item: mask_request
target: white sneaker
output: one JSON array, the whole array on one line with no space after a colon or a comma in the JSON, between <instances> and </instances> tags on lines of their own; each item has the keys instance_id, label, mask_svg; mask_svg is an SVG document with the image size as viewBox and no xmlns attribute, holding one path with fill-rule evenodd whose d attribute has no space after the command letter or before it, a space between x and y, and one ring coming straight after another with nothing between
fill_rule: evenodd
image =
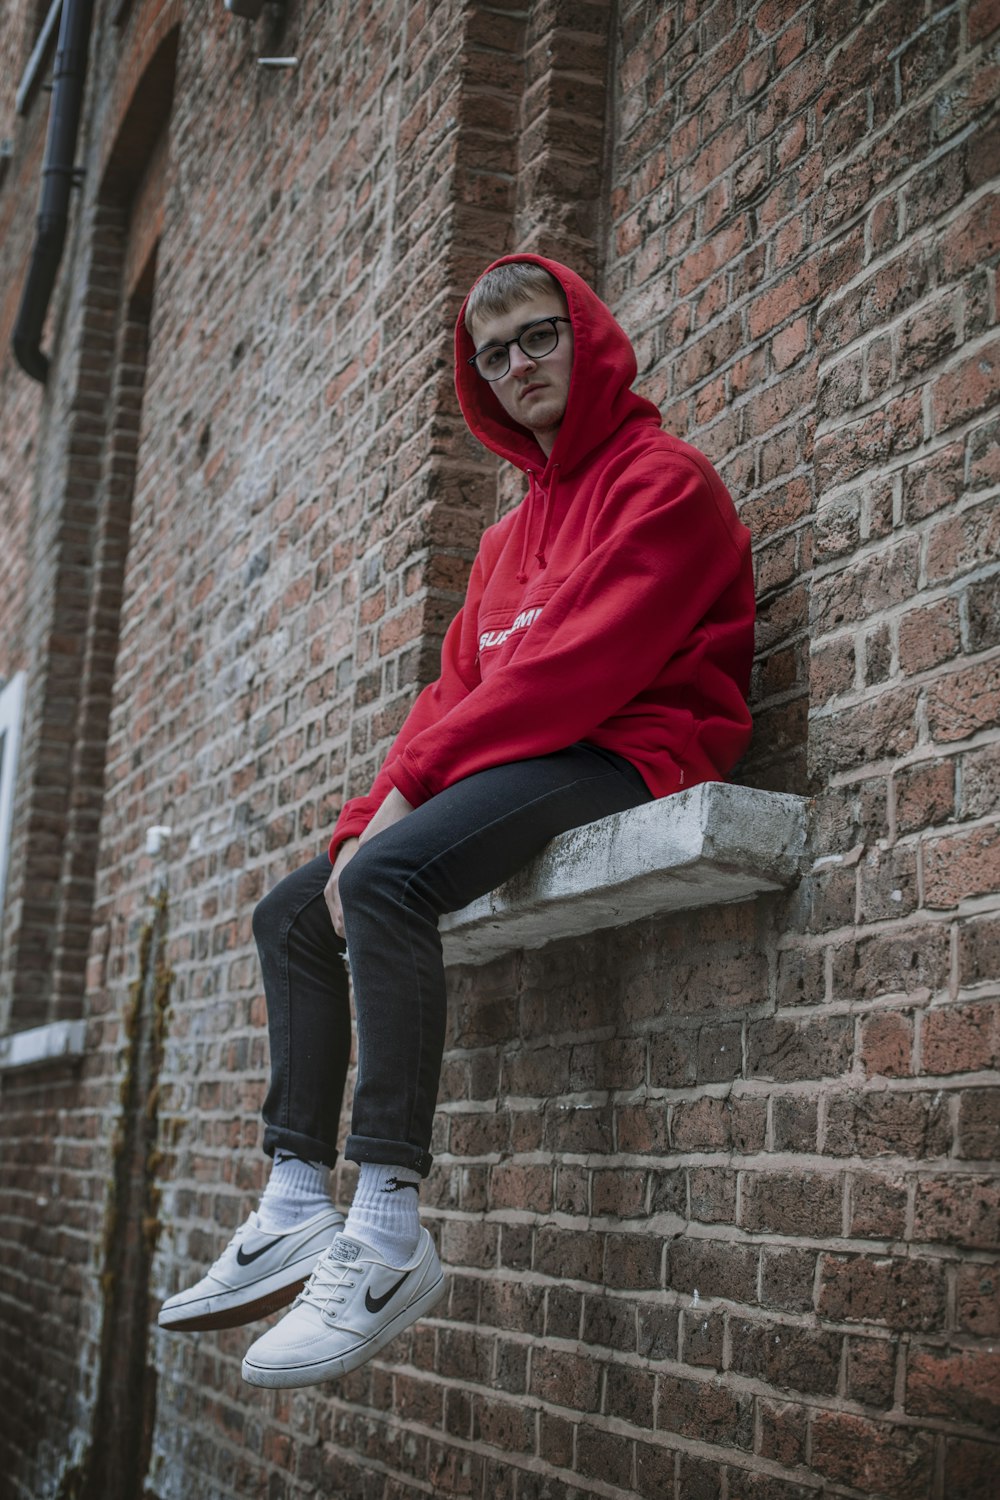
<instances>
[{"instance_id":1,"label":"white sneaker","mask_svg":"<svg viewBox=\"0 0 1000 1500\"><path fill-rule=\"evenodd\" d=\"M160 1327L174 1331L195 1331L229 1328L249 1323L289 1304L301 1289L317 1260L344 1227L345 1216L331 1206L290 1229L267 1231L261 1229L257 1213L252 1213L208 1272L197 1284L165 1300L157 1318Z\"/></svg>"},{"instance_id":2,"label":"white sneaker","mask_svg":"<svg viewBox=\"0 0 1000 1500\"><path fill-rule=\"evenodd\" d=\"M404 1266L392 1267L366 1245L341 1233L330 1245L289 1313L250 1347L242 1365L243 1379L257 1386L286 1388L315 1384L350 1371L365 1362L436 1303L445 1290L444 1273L429 1232L422 1227L414 1255Z\"/></svg>"}]
</instances>

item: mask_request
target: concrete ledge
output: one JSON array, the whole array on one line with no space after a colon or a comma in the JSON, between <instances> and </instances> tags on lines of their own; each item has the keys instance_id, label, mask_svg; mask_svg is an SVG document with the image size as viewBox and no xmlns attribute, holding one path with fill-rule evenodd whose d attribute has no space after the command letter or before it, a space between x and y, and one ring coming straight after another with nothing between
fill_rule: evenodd
<instances>
[{"instance_id":1,"label":"concrete ledge","mask_svg":"<svg viewBox=\"0 0 1000 1500\"><path fill-rule=\"evenodd\" d=\"M516 949L540 947L553 940L626 924L659 913L739 901L786 888L796 880L805 847L805 798L722 783L707 783L558 836L523 872L488 895L440 920L446 964L479 964Z\"/></svg>"},{"instance_id":2,"label":"concrete ledge","mask_svg":"<svg viewBox=\"0 0 1000 1500\"><path fill-rule=\"evenodd\" d=\"M81 1020L68 1021L64 1020L0 1037L0 1073L37 1067L60 1061L76 1061L82 1057L85 1049L85 1022Z\"/></svg>"}]
</instances>

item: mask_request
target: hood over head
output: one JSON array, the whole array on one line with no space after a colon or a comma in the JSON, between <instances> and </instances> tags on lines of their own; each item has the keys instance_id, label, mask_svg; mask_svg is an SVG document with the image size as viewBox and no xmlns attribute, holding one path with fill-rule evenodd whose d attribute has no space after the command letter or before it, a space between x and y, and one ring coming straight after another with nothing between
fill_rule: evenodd
<instances>
[{"instance_id":1,"label":"hood over head","mask_svg":"<svg viewBox=\"0 0 1000 1500\"><path fill-rule=\"evenodd\" d=\"M515 254L499 258L483 274L504 263L525 262L536 264L551 274L564 292L574 336L574 359L567 406L551 455L547 458L533 434L504 411L490 387L467 362L476 349L464 324L467 296L458 317L455 336L456 387L461 408L472 433L490 449L523 470L542 474L550 463L563 474L570 473L628 419L638 416L660 423L660 413L653 404L629 389L638 372L633 346L607 306L576 273L561 263L533 254Z\"/></svg>"}]
</instances>

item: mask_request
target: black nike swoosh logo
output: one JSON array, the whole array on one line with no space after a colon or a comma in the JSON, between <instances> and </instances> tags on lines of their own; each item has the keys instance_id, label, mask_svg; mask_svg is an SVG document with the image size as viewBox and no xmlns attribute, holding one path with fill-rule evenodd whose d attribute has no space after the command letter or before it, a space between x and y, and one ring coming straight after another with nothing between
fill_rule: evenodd
<instances>
[{"instance_id":1,"label":"black nike swoosh logo","mask_svg":"<svg viewBox=\"0 0 1000 1500\"><path fill-rule=\"evenodd\" d=\"M237 1260L240 1265L245 1267L249 1265L272 1248L272 1244L265 1244L251 1254L245 1254L241 1245L237 1251Z\"/></svg>"},{"instance_id":2,"label":"black nike swoosh logo","mask_svg":"<svg viewBox=\"0 0 1000 1500\"><path fill-rule=\"evenodd\" d=\"M413 1271L407 1271L402 1276L385 1294L377 1298L372 1297L370 1289L365 1291L365 1305L368 1312L374 1314L382 1310L388 1302L400 1288Z\"/></svg>"}]
</instances>

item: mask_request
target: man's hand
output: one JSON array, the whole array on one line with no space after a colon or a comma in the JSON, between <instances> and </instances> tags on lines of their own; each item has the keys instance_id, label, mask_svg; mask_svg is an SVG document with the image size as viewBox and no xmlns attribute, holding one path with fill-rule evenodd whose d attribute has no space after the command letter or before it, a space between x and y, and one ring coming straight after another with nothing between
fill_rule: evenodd
<instances>
[{"instance_id":1,"label":"man's hand","mask_svg":"<svg viewBox=\"0 0 1000 1500\"><path fill-rule=\"evenodd\" d=\"M342 871L358 849L360 842L358 838L351 838L344 841L338 850L329 879L324 890L324 897L329 910L335 931L341 937L345 936L343 913L339 892L339 878Z\"/></svg>"},{"instance_id":2,"label":"man's hand","mask_svg":"<svg viewBox=\"0 0 1000 1500\"><path fill-rule=\"evenodd\" d=\"M361 845L413 811L413 807L396 788L392 788L360 837L346 840L339 848L324 894L334 927L338 935L345 936L343 912L339 891L339 878L344 868Z\"/></svg>"},{"instance_id":3,"label":"man's hand","mask_svg":"<svg viewBox=\"0 0 1000 1500\"><path fill-rule=\"evenodd\" d=\"M363 844L413 811L413 807L394 786L388 794L360 837L359 843Z\"/></svg>"}]
</instances>

